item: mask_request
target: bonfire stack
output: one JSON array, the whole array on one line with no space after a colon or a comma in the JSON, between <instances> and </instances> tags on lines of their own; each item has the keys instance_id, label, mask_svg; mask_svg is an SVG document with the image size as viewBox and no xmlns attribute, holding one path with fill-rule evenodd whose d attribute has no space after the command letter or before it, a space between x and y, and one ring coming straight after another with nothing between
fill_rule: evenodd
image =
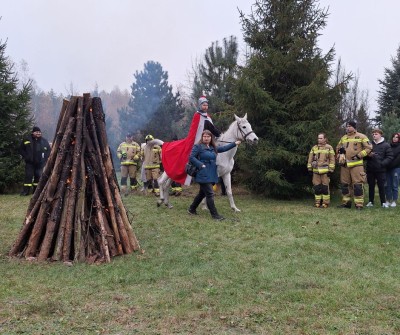
<instances>
[{"instance_id":1,"label":"bonfire stack","mask_svg":"<svg viewBox=\"0 0 400 335\"><path fill-rule=\"evenodd\" d=\"M74 261L101 262L110 262L111 257L119 255L132 253L140 248L121 198L106 135L104 114L100 98L91 98L89 94L84 94L83 97L72 97L69 101L65 100L62 107L50 156L36 190L30 202L24 223L16 241L11 250L10 255L32 259L70 262Z\"/></svg>"}]
</instances>

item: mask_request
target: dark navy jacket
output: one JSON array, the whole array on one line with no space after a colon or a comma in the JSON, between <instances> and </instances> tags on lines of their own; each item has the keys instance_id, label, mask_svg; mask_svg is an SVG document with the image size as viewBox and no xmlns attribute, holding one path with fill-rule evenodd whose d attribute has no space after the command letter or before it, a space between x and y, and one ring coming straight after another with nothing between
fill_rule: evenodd
<instances>
[{"instance_id":1,"label":"dark navy jacket","mask_svg":"<svg viewBox=\"0 0 400 335\"><path fill-rule=\"evenodd\" d=\"M42 137L38 138L30 136L23 140L19 149L19 152L27 164L31 164L35 166L42 167L44 166L50 154L50 146L47 140Z\"/></svg>"},{"instance_id":2,"label":"dark navy jacket","mask_svg":"<svg viewBox=\"0 0 400 335\"><path fill-rule=\"evenodd\" d=\"M391 146L394 158L393 159L388 165L387 168L387 170L389 170L400 167L400 143L391 143Z\"/></svg>"},{"instance_id":3,"label":"dark navy jacket","mask_svg":"<svg viewBox=\"0 0 400 335\"><path fill-rule=\"evenodd\" d=\"M367 160L366 168L367 172L386 172L386 168L392 160L393 156L392 149L389 143L383 140L378 143L372 142L373 147L372 152L373 153L372 157L367 156L366 160Z\"/></svg>"},{"instance_id":4,"label":"dark navy jacket","mask_svg":"<svg viewBox=\"0 0 400 335\"><path fill-rule=\"evenodd\" d=\"M215 152L213 147L208 147L204 144L197 144L193 146L192 151L189 158L189 161L196 166L199 170L195 177L195 181L198 183L217 183L218 179L216 161L217 156ZM231 143L224 146L217 147L218 153L224 152L229 150L235 147L236 145L235 143ZM202 168L202 165L205 165L205 168Z\"/></svg>"}]
</instances>

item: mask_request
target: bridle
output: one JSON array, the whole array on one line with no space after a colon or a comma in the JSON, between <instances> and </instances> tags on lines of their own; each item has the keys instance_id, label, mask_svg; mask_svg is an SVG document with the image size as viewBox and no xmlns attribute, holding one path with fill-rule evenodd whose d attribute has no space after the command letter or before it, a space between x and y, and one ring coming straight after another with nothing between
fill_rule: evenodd
<instances>
[{"instance_id":1,"label":"bridle","mask_svg":"<svg viewBox=\"0 0 400 335\"><path fill-rule=\"evenodd\" d=\"M243 140L247 140L245 139L251 134L255 132L253 131L249 131L251 132L246 133L240 128L239 123L240 122L237 122L237 126L239 131L243 138Z\"/></svg>"},{"instance_id":2,"label":"bridle","mask_svg":"<svg viewBox=\"0 0 400 335\"><path fill-rule=\"evenodd\" d=\"M239 133L240 133L243 139L243 140L247 140L245 139L251 134L255 132L253 131L249 131L251 132L246 133L240 128L239 121L235 121L237 122L237 138L239 138ZM218 142L225 143L234 143L229 141L218 140Z\"/></svg>"}]
</instances>

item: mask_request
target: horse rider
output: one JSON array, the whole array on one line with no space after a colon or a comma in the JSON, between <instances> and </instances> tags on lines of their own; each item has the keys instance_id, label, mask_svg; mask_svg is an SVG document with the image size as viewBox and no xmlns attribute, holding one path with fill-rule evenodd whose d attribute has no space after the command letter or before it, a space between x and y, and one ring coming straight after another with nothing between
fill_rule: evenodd
<instances>
[{"instance_id":1,"label":"horse rider","mask_svg":"<svg viewBox=\"0 0 400 335\"><path fill-rule=\"evenodd\" d=\"M168 176L173 180L181 184L189 185L191 181L191 177L186 174L185 169L185 164L188 162L189 156L194 145L200 141L203 130L209 130L215 137L219 137L221 133L214 125L210 116L208 113L208 101L205 96L201 96L198 101L198 110L194 113L187 137L183 139L171 142L165 142L163 146L163 167Z\"/></svg>"}]
</instances>

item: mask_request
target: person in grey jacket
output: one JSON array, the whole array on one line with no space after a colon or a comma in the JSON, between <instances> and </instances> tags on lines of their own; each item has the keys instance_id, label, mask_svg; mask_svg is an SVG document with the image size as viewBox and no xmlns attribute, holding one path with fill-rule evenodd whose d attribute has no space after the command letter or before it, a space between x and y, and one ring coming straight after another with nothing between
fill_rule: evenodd
<instances>
[{"instance_id":1,"label":"person in grey jacket","mask_svg":"<svg viewBox=\"0 0 400 335\"><path fill-rule=\"evenodd\" d=\"M226 145L217 147L212 136L212 133L208 130L204 130L201 135L201 138L199 142L193 146L189 159L189 161L199 169L195 177L195 181L200 185L200 189L189 208L188 213L192 215L197 215L196 209L204 198L206 198L206 202L211 214L212 218L216 220L224 220L223 216L219 215L214 202L214 196L213 185L218 182L217 166L216 163L217 153L225 152L239 145L242 141L237 141Z\"/></svg>"},{"instance_id":2,"label":"person in grey jacket","mask_svg":"<svg viewBox=\"0 0 400 335\"><path fill-rule=\"evenodd\" d=\"M373 139L372 143L373 147L371 152L367 157L367 163L366 168L367 176L367 180L369 188L369 201L366 207L372 207L374 204L375 186L376 182L378 185L379 195L382 207L387 208L389 207L386 201L385 190L386 168L393 159L393 155L391 147L384 139L382 130L378 129L374 129L372 132Z\"/></svg>"}]
</instances>

